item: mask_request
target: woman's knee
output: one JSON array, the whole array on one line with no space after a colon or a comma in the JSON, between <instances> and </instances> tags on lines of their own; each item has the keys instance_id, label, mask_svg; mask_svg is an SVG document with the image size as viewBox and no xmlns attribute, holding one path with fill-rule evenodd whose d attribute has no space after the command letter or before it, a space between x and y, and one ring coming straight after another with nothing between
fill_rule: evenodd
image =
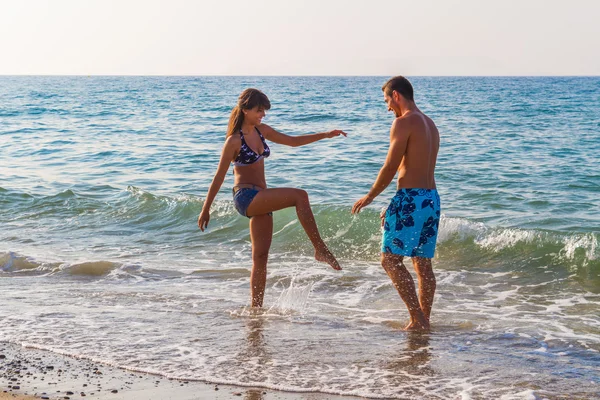
<instances>
[{"instance_id":1,"label":"woman's knee","mask_svg":"<svg viewBox=\"0 0 600 400\"><path fill-rule=\"evenodd\" d=\"M252 255L252 257L254 264L265 265L267 264L268 258L269 253L267 249L266 251L254 251Z\"/></svg>"},{"instance_id":2,"label":"woman's knee","mask_svg":"<svg viewBox=\"0 0 600 400\"><path fill-rule=\"evenodd\" d=\"M309 198L308 194L305 190L301 189L295 189L295 197L297 202L302 203L309 203Z\"/></svg>"}]
</instances>

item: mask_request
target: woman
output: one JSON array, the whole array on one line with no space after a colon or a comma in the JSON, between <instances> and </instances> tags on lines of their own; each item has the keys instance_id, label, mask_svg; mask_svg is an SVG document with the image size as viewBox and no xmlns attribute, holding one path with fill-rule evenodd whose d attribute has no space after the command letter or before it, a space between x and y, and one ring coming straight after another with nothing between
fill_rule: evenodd
<instances>
[{"instance_id":1,"label":"woman","mask_svg":"<svg viewBox=\"0 0 600 400\"><path fill-rule=\"evenodd\" d=\"M210 207L222 184L229 168L230 163L234 163L234 179L233 198L235 207L240 214L250 219L250 231L252 246L251 299L252 307L262 307L266 280L266 269L268 254L272 239L273 225L272 212L289 207L295 207L298 218L314 247L316 260L328 263L334 270L341 270L340 266L321 238L310 205L307 193L300 189L287 188L267 189L263 160L271 154L265 139L287 146L301 146L320 140L347 134L340 130L293 137L279 132L260 122L270 108L270 102L266 95L259 90L250 88L242 92L231 114L226 137L219 164L198 219L198 226L203 231L207 228L210 218Z\"/></svg>"}]
</instances>

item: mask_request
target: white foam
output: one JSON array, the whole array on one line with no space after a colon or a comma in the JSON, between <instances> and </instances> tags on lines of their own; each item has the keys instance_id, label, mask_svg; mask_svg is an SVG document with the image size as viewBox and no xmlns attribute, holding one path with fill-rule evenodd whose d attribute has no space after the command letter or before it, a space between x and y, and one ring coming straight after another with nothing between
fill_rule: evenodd
<instances>
[{"instance_id":1,"label":"white foam","mask_svg":"<svg viewBox=\"0 0 600 400\"><path fill-rule=\"evenodd\" d=\"M564 247L561 252L565 257L569 259L573 259L577 250L581 249L585 252L585 256L587 260L593 260L597 259L598 239L592 232L588 234L578 235L574 235L566 237L563 241Z\"/></svg>"},{"instance_id":2,"label":"white foam","mask_svg":"<svg viewBox=\"0 0 600 400\"><path fill-rule=\"evenodd\" d=\"M492 228L480 222L475 222L460 218L448 217L443 214L440 218L440 224L437 242L442 243L451 239L457 239L462 241L472 238L475 244L484 249L498 251L516 246L521 243L542 246L546 244L563 246L558 255L567 259L574 259L576 254L579 250L583 251L586 262L598 259L600 246L596 233L576 233L564 235L542 231L513 228Z\"/></svg>"},{"instance_id":3,"label":"white foam","mask_svg":"<svg viewBox=\"0 0 600 400\"><path fill-rule=\"evenodd\" d=\"M474 240L478 245L484 248L491 249L495 251L501 250L505 248L512 247L519 243L531 243L540 239L542 235L538 232L532 231L513 229L500 229L492 232L484 237Z\"/></svg>"},{"instance_id":4,"label":"white foam","mask_svg":"<svg viewBox=\"0 0 600 400\"><path fill-rule=\"evenodd\" d=\"M519 392L512 394L507 394L500 396L500 400L539 400L539 398L538 398L533 390L524 390L526 391Z\"/></svg>"},{"instance_id":5,"label":"white foam","mask_svg":"<svg viewBox=\"0 0 600 400\"><path fill-rule=\"evenodd\" d=\"M465 219L448 217L443 213L440 218L440 221L438 233L438 242L441 243L457 236L461 240L471 237L475 237L485 233L489 230L486 225L482 223L469 221Z\"/></svg>"}]
</instances>

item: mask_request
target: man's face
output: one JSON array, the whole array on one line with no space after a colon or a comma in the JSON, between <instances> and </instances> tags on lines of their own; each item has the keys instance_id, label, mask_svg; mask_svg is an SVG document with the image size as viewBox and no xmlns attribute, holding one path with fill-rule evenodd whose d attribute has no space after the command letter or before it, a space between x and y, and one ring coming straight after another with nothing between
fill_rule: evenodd
<instances>
[{"instance_id":1,"label":"man's face","mask_svg":"<svg viewBox=\"0 0 600 400\"><path fill-rule=\"evenodd\" d=\"M393 95L393 91L391 96L388 96L384 91L384 99L387 105L388 109L388 111L393 111L396 117L398 117L401 115L400 112L400 108L398 103L394 100Z\"/></svg>"}]
</instances>

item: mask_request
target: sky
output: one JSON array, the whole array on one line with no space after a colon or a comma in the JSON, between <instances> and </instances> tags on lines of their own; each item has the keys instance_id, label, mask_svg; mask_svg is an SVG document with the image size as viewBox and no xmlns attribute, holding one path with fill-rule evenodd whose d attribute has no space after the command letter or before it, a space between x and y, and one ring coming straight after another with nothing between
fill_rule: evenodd
<instances>
[{"instance_id":1,"label":"sky","mask_svg":"<svg viewBox=\"0 0 600 400\"><path fill-rule=\"evenodd\" d=\"M482 75L600 75L600 0L310 0L0 0L0 75L370 75L445 76Z\"/></svg>"}]
</instances>

